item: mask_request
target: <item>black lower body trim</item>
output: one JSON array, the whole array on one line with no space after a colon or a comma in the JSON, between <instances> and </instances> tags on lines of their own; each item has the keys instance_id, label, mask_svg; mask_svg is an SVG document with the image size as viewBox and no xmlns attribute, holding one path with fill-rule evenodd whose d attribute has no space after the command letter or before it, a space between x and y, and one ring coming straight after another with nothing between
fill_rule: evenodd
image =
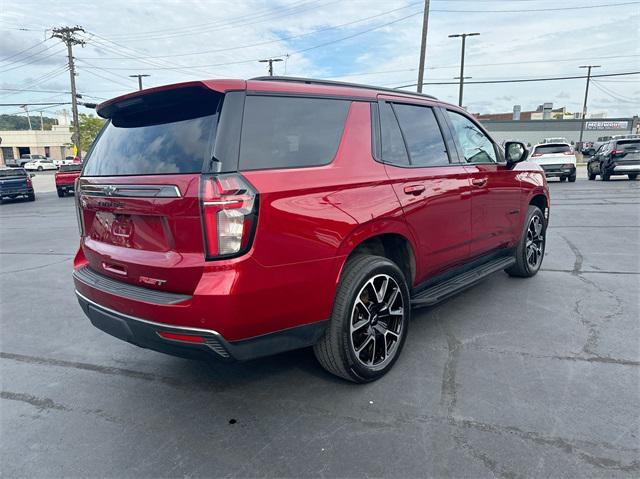
<instances>
[{"instance_id":1,"label":"black lower body trim","mask_svg":"<svg viewBox=\"0 0 640 479\"><path fill-rule=\"evenodd\" d=\"M313 345L324 334L328 321L317 322L246 339L237 341L228 341L214 330L174 326L150 321L120 313L93 302L76 291L79 304L93 325L99 329L113 336L141 347L176 356L194 359L247 360ZM160 332L199 336L205 341L196 343L163 338L158 333Z\"/></svg>"}]
</instances>

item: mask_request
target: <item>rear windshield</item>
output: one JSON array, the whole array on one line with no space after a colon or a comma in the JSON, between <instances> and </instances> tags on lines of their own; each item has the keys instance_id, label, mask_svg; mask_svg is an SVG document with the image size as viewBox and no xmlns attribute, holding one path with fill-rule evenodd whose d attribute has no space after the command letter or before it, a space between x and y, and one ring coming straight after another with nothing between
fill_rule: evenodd
<instances>
[{"instance_id":1,"label":"rear windshield","mask_svg":"<svg viewBox=\"0 0 640 479\"><path fill-rule=\"evenodd\" d=\"M341 138L350 102L345 100L310 98L255 96L246 96L240 148L239 170L247 170L317 166L330 163L335 155Z\"/></svg>"},{"instance_id":2,"label":"rear windshield","mask_svg":"<svg viewBox=\"0 0 640 479\"><path fill-rule=\"evenodd\" d=\"M625 149L636 149L640 148L640 140L635 139L633 140L621 140L617 141L617 146L619 146Z\"/></svg>"},{"instance_id":3,"label":"rear windshield","mask_svg":"<svg viewBox=\"0 0 640 479\"><path fill-rule=\"evenodd\" d=\"M26 176L26 171L22 169L3 169L5 170L0 170L0 177L9 177L22 176Z\"/></svg>"},{"instance_id":4,"label":"rear windshield","mask_svg":"<svg viewBox=\"0 0 640 479\"><path fill-rule=\"evenodd\" d=\"M546 144L548 145L543 145L535 147L534 154L555 154L569 152L571 151L571 147L569 145L559 144Z\"/></svg>"},{"instance_id":5,"label":"rear windshield","mask_svg":"<svg viewBox=\"0 0 640 479\"><path fill-rule=\"evenodd\" d=\"M122 101L120 106L110 106L107 112L111 117L88 154L83 176L108 176L195 173L201 172L205 159L210 160L213 149L213 140L217 123L218 107L221 95L208 90L186 88L161 92Z\"/></svg>"},{"instance_id":6,"label":"rear windshield","mask_svg":"<svg viewBox=\"0 0 640 479\"><path fill-rule=\"evenodd\" d=\"M72 165L61 165L59 169L60 172L68 172L81 171L83 165L79 164L74 164Z\"/></svg>"}]
</instances>

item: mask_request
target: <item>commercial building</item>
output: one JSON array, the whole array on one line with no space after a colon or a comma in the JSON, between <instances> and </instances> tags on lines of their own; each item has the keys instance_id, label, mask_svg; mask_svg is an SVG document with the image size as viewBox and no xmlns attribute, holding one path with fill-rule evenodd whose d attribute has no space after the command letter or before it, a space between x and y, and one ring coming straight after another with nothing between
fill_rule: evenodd
<instances>
[{"instance_id":1,"label":"commercial building","mask_svg":"<svg viewBox=\"0 0 640 479\"><path fill-rule=\"evenodd\" d=\"M499 141L517 140L534 145L544 138L555 137L563 137L575 143L579 142L582 119L565 119L563 120L481 120L482 124L492 133L495 139ZM640 120L637 115L631 118L590 119L584 120L583 142L597 141L599 137L608 136L640 133Z\"/></svg>"},{"instance_id":2,"label":"commercial building","mask_svg":"<svg viewBox=\"0 0 640 479\"><path fill-rule=\"evenodd\" d=\"M59 125L53 125L51 130L18 130L0 131L0 166L4 166L9 159L18 158L24 154L38 154L46 156L52 159L63 159L67 156L73 155L72 151L71 132L69 126Z\"/></svg>"}]
</instances>

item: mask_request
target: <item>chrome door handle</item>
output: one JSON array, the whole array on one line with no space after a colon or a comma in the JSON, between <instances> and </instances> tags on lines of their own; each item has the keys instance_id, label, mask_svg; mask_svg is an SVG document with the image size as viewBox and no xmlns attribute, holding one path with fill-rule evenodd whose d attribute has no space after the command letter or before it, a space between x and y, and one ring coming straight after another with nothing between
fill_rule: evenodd
<instances>
[{"instance_id":1,"label":"chrome door handle","mask_svg":"<svg viewBox=\"0 0 640 479\"><path fill-rule=\"evenodd\" d=\"M481 187L485 186L488 180L486 179L488 178L473 178L472 181L472 183L474 186Z\"/></svg>"},{"instance_id":2,"label":"chrome door handle","mask_svg":"<svg viewBox=\"0 0 640 479\"><path fill-rule=\"evenodd\" d=\"M421 194L425 191L425 186L423 185L409 185L404 187L404 190L405 194L417 196Z\"/></svg>"}]
</instances>

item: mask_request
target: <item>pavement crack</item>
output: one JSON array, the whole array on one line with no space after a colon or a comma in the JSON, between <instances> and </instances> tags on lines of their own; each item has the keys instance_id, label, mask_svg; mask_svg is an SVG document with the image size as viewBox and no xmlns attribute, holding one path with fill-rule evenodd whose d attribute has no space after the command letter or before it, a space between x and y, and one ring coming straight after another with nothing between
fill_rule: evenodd
<instances>
[{"instance_id":1,"label":"pavement crack","mask_svg":"<svg viewBox=\"0 0 640 479\"><path fill-rule=\"evenodd\" d=\"M565 241L571 250L575 257L574 265L573 267L572 274L577 275L581 274L582 266L584 261L584 257L578 247L573 243L565 236L561 234L561 236Z\"/></svg>"},{"instance_id":2,"label":"pavement crack","mask_svg":"<svg viewBox=\"0 0 640 479\"><path fill-rule=\"evenodd\" d=\"M441 393L441 403L445 408L447 413L447 417L452 417L456 407L458 394L456 378L457 366L462 346L462 342L456 338L454 334L445 326L443 329L446 337L448 349L448 354L443 371Z\"/></svg>"},{"instance_id":3,"label":"pavement crack","mask_svg":"<svg viewBox=\"0 0 640 479\"><path fill-rule=\"evenodd\" d=\"M38 266L25 268L14 270L0 272L0 275L12 274L19 273L36 270L70 261L74 258L70 256L62 260L57 261Z\"/></svg>"},{"instance_id":4,"label":"pavement crack","mask_svg":"<svg viewBox=\"0 0 640 479\"><path fill-rule=\"evenodd\" d=\"M47 398L43 398L23 393L18 393L6 391L0 391L0 398L27 403L35 407L40 411L49 410L68 410L68 408L56 403L51 399Z\"/></svg>"}]
</instances>

